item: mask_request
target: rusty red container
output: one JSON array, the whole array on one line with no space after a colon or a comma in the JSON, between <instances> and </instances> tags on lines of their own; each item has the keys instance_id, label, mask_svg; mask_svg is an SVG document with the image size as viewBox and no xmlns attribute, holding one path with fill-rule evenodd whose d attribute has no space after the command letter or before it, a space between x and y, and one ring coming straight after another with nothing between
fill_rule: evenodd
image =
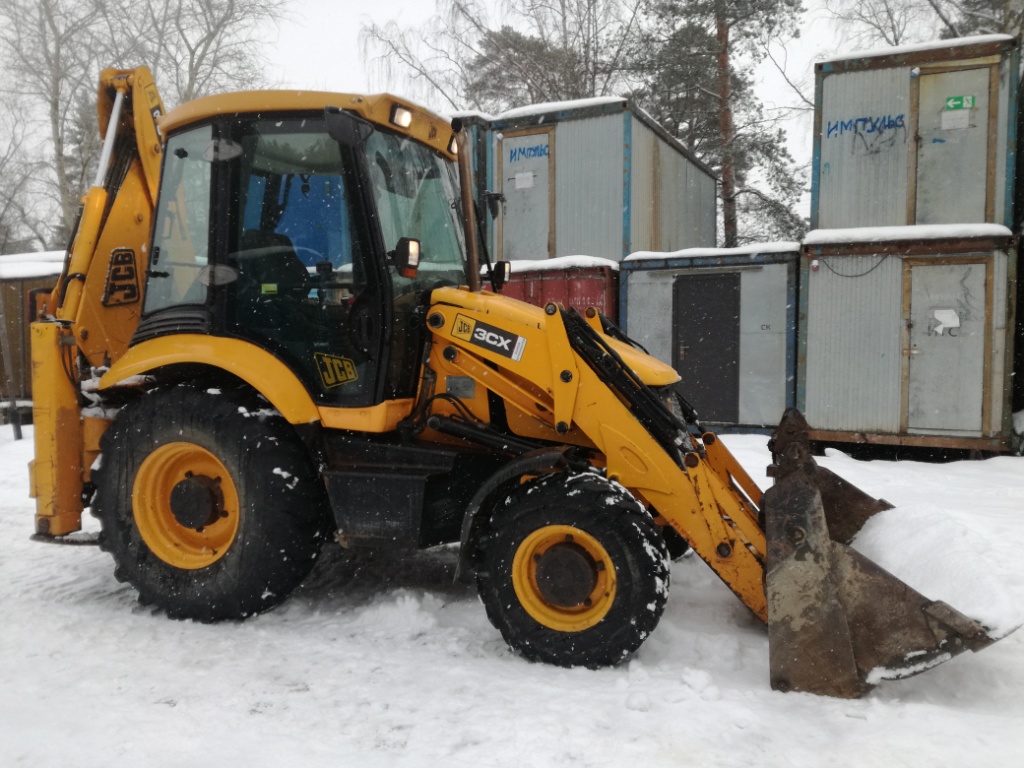
<instances>
[{"instance_id":1,"label":"rusty red container","mask_svg":"<svg viewBox=\"0 0 1024 768\"><path fill-rule=\"evenodd\" d=\"M618 264L605 258L569 256L534 262L524 261L513 262L513 272L509 281L501 290L502 295L542 307L550 301L581 310L593 306L617 323L618 313Z\"/></svg>"}]
</instances>

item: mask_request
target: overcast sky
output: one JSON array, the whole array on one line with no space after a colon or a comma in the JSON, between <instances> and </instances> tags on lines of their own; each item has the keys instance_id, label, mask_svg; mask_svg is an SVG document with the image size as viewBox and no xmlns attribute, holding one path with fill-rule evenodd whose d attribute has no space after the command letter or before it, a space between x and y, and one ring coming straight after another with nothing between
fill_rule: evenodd
<instances>
[{"instance_id":1,"label":"overcast sky","mask_svg":"<svg viewBox=\"0 0 1024 768\"><path fill-rule=\"evenodd\" d=\"M384 84L370 82L370 69L362 60L359 49L359 34L361 27L371 21L380 24L396 19L402 26L423 23L434 13L433 0L292 0L287 18L281 22L277 46L266 53L270 63L268 74L273 82L285 87L307 88L330 91L363 93L384 90Z\"/></svg>"},{"instance_id":2,"label":"overcast sky","mask_svg":"<svg viewBox=\"0 0 1024 768\"><path fill-rule=\"evenodd\" d=\"M382 25L394 19L403 27L422 24L434 14L434 0L292 0L287 18L280 23L277 45L266 53L269 61L268 76L276 86L345 92L369 93L387 90L403 95L400 86L373 79L372 67L361 58L359 47L360 28L371 21ZM812 10L806 15L802 39L790 43L788 54L780 53L780 63L784 60L791 79L802 84L805 93L813 99L813 61L835 53L834 34L815 0L811 1ZM759 67L759 95L767 108L798 103L789 87L768 62ZM787 122L791 150L798 162L807 162L810 156L810 115L806 113ZM431 108L445 111L446 104L425 104Z\"/></svg>"}]
</instances>

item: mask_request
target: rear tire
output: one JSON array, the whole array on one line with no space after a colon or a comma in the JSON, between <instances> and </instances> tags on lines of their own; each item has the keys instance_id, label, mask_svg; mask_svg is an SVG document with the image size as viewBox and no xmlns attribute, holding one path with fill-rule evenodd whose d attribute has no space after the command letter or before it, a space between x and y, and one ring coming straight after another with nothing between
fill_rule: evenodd
<instances>
[{"instance_id":1,"label":"rear tire","mask_svg":"<svg viewBox=\"0 0 1024 768\"><path fill-rule=\"evenodd\" d=\"M597 475L564 476L559 473L520 485L493 513L489 531L480 541L480 567L477 574L478 588L489 618L509 646L529 659L564 666L603 667L619 663L636 650L658 624L668 596L669 564L664 539L648 513L626 490Z\"/></svg>"},{"instance_id":2,"label":"rear tire","mask_svg":"<svg viewBox=\"0 0 1024 768\"><path fill-rule=\"evenodd\" d=\"M173 618L209 621L243 618L278 605L311 570L324 538L328 502L303 445L283 418L263 403L239 393L203 391L188 385L148 393L123 408L102 439L101 465L91 473L97 488L93 509L102 526L99 545L114 556L116 578L137 588L141 604L157 606Z\"/></svg>"}]
</instances>

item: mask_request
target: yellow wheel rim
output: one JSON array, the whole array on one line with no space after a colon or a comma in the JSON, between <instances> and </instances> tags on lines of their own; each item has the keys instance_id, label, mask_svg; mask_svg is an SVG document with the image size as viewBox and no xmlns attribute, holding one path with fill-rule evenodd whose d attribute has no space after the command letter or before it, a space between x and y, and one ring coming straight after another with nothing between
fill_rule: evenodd
<instances>
[{"instance_id":1,"label":"yellow wheel rim","mask_svg":"<svg viewBox=\"0 0 1024 768\"><path fill-rule=\"evenodd\" d=\"M164 562L181 569L195 570L209 566L225 554L235 537L239 526L239 503L237 489L226 467L212 452L193 443L176 442L162 445L145 458L136 475L132 491L133 513L139 533L150 550Z\"/></svg>"},{"instance_id":2,"label":"yellow wheel rim","mask_svg":"<svg viewBox=\"0 0 1024 768\"><path fill-rule=\"evenodd\" d=\"M615 569L607 551L593 536L575 526L553 525L538 529L526 537L517 550L513 559L512 576L514 590L523 608L537 622L553 630L564 632L578 632L594 626L606 616L614 601L616 589Z\"/></svg>"}]
</instances>

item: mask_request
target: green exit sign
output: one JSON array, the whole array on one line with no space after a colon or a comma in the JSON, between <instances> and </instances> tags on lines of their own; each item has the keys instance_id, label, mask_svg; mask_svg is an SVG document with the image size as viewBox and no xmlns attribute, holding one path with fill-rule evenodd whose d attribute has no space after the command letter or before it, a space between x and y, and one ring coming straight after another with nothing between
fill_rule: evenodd
<instances>
[{"instance_id":1,"label":"green exit sign","mask_svg":"<svg viewBox=\"0 0 1024 768\"><path fill-rule=\"evenodd\" d=\"M975 108L975 96L950 96L945 101L945 109L950 110L971 109Z\"/></svg>"}]
</instances>

